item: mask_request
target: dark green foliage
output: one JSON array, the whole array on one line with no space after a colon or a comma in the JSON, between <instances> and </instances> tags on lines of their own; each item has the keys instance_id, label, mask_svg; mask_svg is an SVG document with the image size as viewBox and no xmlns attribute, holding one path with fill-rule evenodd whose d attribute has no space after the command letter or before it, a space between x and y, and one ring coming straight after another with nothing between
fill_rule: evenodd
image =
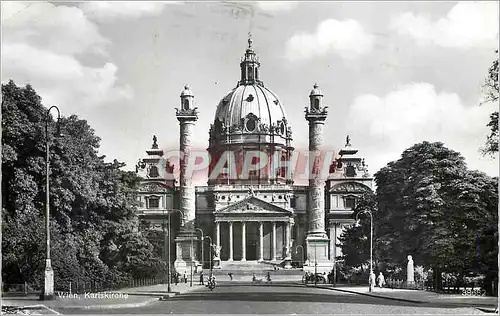
<instances>
[{"instance_id":1,"label":"dark green foliage","mask_svg":"<svg viewBox=\"0 0 500 316\"><path fill-rule=\"evenodd\" d=\"M100 140L86 121L73 116L61 118L60 125L64 137L55 137L56 123L51 117L49 123L49 134L45 135L45 119L47 108L42 105L40 98L30 86L19 88L11 81L2 86L2 146L3 258L3 281L8 284L28 282L36 287L41 286L46 253L45 240L45 140L49 136L50 148L50 172L51 250L52 264L54 268L56 289L63 288L71 281L87 282L96 281L102 286L113 286L128 278L151 277L164 270L164 264L154 252L153 247L138 229L135 208L136 200L134 193L139 180L134 173L122 171L123 164L115 160L109 164L98 153Z\"/></svg>"}]
</instances>

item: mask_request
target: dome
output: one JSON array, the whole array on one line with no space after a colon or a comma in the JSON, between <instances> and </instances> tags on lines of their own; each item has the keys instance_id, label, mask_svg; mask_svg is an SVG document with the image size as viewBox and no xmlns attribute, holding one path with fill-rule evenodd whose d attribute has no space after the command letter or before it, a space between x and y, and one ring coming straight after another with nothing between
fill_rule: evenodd
<instances>
[{"instance_id":1,"label":"dome","mask_svg":"<svg viewBox=\"0 0 500 316\"><path fill-rule=\"evenodd\" d=\"M180 96L182 97L187 96L194 96L190 89L188 85L185 85L184 90L182 91Z\"/></svg>"},{"instance_id":2,"label":"dome","mask_svg":"<svg viewBox=\"0 0 500 316\"><path fill-rule=\"evenodd\" d=\"M318 83L314 84L313 89L312 91L311 89L310 96L323 96L323 95L320 89L319 88L318 84L316 84Z\"/></svg>"},{"instance_id":3,"label":"dome","mask_svg":"<svg viewBox=\"0 0 500 316\"><path fill-rule=\"evenodd\" d=\"M287 122L285 110L276 94L262 85L257 84L251 85L240 85L227 94L219 103L215 115L215 119L225 123L227 127L239 125L249 117L253 116L257 119L259 124L263 124L268 126L277 125L282 121ZM250 133L252 130L247 129Z\"/></svg>"}]
</instances>

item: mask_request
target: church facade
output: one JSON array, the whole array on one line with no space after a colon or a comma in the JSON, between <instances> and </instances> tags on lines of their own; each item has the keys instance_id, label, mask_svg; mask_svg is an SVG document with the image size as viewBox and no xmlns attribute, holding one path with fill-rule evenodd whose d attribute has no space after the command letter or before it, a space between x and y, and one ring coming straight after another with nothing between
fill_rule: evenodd
<instances>
[{"instance_id":1,"label":"church facade","mask_svg":"<svg viewBox=\"0 0 500 316\"><path fill-rule=\"evenodd\" d=\"M218 268L250 261L266 264L282 265L285 269L300 266L305 270L329 273L341 252L337 244L343 229L354 222L352 215L358 196L372 189L372 179L367 170L367 166L347 137L345 145L328 164L326 177L312 171L308 185L294 185L292 131L283 105L276 94L266 87L260 77L260 62L253 48L250 37L245 54L240 63L241 74L237 86L219 101L210 129L207 153L210 159L207 169L209 179L206 186L194 186L188 169L194 126L199 118L192 91L187 85L180 95L180 106L176 111L180 129L179 151L185 155L180 161L178 180L173 177L174 167L159 148L155 135L152 145L136 166L137 173L143 180L138 192L139 206L139 217L148 229L163 231L169 236L171 260L176 270L181 273L200 266ZM327 107L323 105L323 93L315 84L309 95L310 103L305 110L305 118L309 126L309 140L310 170L315 170L316 156L323 148L323 128L328 116ZM250 168L247 157L251 158L251 165L258 165L262 158L261 154L269 158L264 167Z\"/></svg>"}]
</instances>

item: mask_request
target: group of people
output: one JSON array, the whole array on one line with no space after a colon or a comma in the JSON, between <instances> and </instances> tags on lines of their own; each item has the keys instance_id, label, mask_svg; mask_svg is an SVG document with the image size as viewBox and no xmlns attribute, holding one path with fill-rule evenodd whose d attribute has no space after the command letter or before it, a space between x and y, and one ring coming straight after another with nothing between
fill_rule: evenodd
<instances>
[{"instance_id":1,"label":"group of people","mask_svg":"<svg viewBox=\"0 0 500 316\"><path fill-rule=\"evenodd\" d=\"M215 284L215 277L211 272L207 280L207 283L210 284L212 283ZM204 274L202 270L200 273L200 280L199 278L200 285L205 285L204 280Z\"/></svg>"},{"instance_id":2,"label":"group of people","mask_svg":"<svg viewBox=\"0 0 500 316\"><path fill-rule=\"evenodd\" d=\"M385 278L382 272L380 272L378 276L379 277L375 277L375 274L373 273L370 274L369 283L370 281L370 286L374 286L374 287L378 285L381 289L385 284Z\"/></svg>"},{"instance_id":3,"label":"group of people","mask_svg":"<svg viewBox=\"0 0 500 316\"><path fill-rule=\"evenodd\" d=\"M176 285L181 282L187 283L188 278L187 277L186 272L181 278L181 274L177 272L172 272L172 279L175 284Z\"/></svg>"}]
</instances>

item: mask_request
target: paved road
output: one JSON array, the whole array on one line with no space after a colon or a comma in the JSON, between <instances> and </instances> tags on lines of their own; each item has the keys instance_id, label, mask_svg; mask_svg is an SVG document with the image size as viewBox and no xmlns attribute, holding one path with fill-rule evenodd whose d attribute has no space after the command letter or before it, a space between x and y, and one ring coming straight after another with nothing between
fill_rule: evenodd
<instances>
[{"instance_id":1,"label":"paved road","mask_svg":"<svg viewBox=\"0 0 500 316\"><path fill-rule=\"evenodd\" d=\"M160 314L277 314L411 314L484 314L480 311L472 308L464 308L440 307L414 303L410 303L364 296L357 294L346 293L325 289L321 289L289 284L258 285L230 284L220 284L213 292L205 288L188 293L179 295L167 301L158 301L143 307L127 309L92 311L85 312L68 309L58 309L65 314L99 313L104 314Z\"/></svg>"}]
</instances>

